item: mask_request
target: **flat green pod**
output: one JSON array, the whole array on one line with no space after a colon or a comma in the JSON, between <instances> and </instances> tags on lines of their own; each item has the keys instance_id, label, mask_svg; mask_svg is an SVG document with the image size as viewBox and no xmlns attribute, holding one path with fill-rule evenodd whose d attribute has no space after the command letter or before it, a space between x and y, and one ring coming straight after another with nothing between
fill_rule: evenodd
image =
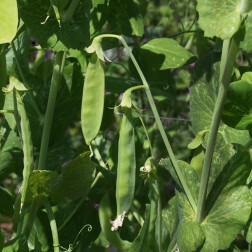
<instances>
[{"instance_id":1,"label":"flat green pod","mask_svg":"<svg viewBox=\"0 0 252 252\"><path fill-rule=\"evenodd\" d=\"M105 75L103 63L98 57L96 53L93 53L90 59L85 78L84 85L82 102L81 113L81 120L82 130L86 144L90 145L91 141L96 137L99 131L101 125L104 106L105 86Z\"/></svg>"}]
</instances>

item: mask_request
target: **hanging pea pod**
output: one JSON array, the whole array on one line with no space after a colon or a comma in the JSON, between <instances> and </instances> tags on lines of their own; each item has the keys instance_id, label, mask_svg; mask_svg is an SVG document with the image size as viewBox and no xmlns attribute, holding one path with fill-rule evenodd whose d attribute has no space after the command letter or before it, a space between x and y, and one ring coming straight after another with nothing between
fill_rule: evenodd
<instances>
[{"instance_id":1,"label":"hanging pea pod","mask_svg":"<svg viewBox=\"0 0 252 252\"><path fill-rule=\"evenodd\" d=\"M100 60L94 51L90 59L85 78L84 85L82 102L81 115L81 120L82 130L86 144L90 145L91 141L96 137L99 131L101 125L103 113L104 105L105 82L104 63Z\"/></svg>"},{"instance_id":2,"label":"hanging pea pod","mask_svg":"<svg viewBox=\"0 0 252 252\"><path fill-rule=\"evenodd\" d=\"M135 129L134 131L132 112L129 108L125 108L120 130L118 150L118 160L117 175L116 190L117 212L117 219L111 223L112 225L112 230L116 230L122 225L125 215L129 210L131 206L134 197L135 185L136 164L135 153Z\"/></svg>"},{"instance_id":3,"label":"hanging pea pod","mask_svg":"<svg viewBox=\"0 0 252 252\"><path fill-rule=\"evenodd\" d=\"M122 250L128 250L131 244L130 242L126 241L121 239L117 231L111 231L111 227L110 222L113 216L112 215L111 201L109 196L110 195L106 194L105 195L102 199L99 205L99 217L102 231L104 234L106 238L110 243L112 245L116 247L117 249Z\"/></svg>"}]
</instances>

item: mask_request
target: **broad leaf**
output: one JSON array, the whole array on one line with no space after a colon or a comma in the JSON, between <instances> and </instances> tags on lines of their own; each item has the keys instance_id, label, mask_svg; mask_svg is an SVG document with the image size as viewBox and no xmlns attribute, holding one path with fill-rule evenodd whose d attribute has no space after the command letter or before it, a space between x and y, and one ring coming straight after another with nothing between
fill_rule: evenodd
<instances>
[{"instance_id":1,"label":"broad leaf","mask_svg":"<svg viewBox=\"0 0 252 252\"><path fill-rule=\"evenodd\" d=\"M178 68L182 66L188 62L194 55L190 52L178 44L178 42L172 39L166 38L158 38L160 39L155 39L151 40L142 46L141 45L141 49L150 51L151 52L156 54L163 55L163 62L159 70L163 70L173 68Z\"/></svg>"},{"instance_id":2,"label":"broad leaf","mask_svg":"<svg viewBox=\"0 0 252 252\"><path fill-rule=\"evenodd\" d=\"M59 177L59 179L55 189L54 188L53 196L54 200L58 202L64 200L73 200L82 197L87 194L94 179L95 163L92 162L89 157L89 152L80 155L69 163L66 166L62 167L62 173Z\"/></svg>"},{"instance_id":3,"label":"broad leaf","mask_svg":"<svg viewBox=\"0 0 252 252\"><path fill-rule=\"evenodd\" d=\"M239 47L248 53L252 53L252 46L250 42L252 39L252 12L249 12L246 18L244 23L245 27L245 31L244 37L241 42L240 41Z\"/></svg>"},{"instance_id":4,"label":"broad leaf","mask_svg":"<svg viewBox=\"0 0 252 252\"><path fill-rule=\"evenodd\" d=\"M218 176L212 186L212 189L209 194L207 200L206 209L210 209L219 195L224 193L230 190L235 187L245 185L248 177L251 171L251 162L249 153L246 151L240 151L229 160L225 165L222 170L218 175Z\"/></svg>"},{"instance_id":5,"label":"broad leaf","mask_svg":"<svg viewBox=\"0 0 252 252\"><path fill-rule=\"evenodd\" d=\"M0 213L7 216L12 216L14 212L13 209L13 199L11 194L7 189L0 187L0 202L1 200L0 209Z\"/></svg>"},{"instance_id":6,"label":"broad leaf","mask_svg":"<svg viewBox=\"0 0 252 252\"><path fill-rule=\"evenodd\" d=\"M178 160L178 165L187 184L192 194L193 198L197 204L199 188L200 183L196 171L187 163L183 161ZM171 175L178 185L182 188L182 186L177 175L171 162L170 159L166 158L168 159L161 159L160 163L169 171Z\"/></svg>"},{"instance_id":7,"label":"broad leaf","mask_svg":"<svg viewBox=\"0 0 252 252\"><path fill-rule=\"evenodd\" d=\"M177 206L177 199L175 195L174 197L170 199L166 206L163 208L162 213L162 247L166 249L167 249L170 243L172 243L172 239L177 230L178 225L179 221L178 211Z\"/></svg>"},{"instance_id":8,"label":"broad leaf","mask_svg":"<svg viewBox=\"0 0 252 252\"><path fill-rule=\"evenodd\" d=\"M201 226L203 231L205 235L205 242L200 252L215 252L218 250L223 250L227 249L235 238L245 226L248 220L251 213L252 200L251 195L247 186L240 186L234 188L229 191L222 194L217 199L208 215L202 223Z\"/></svg>"},{"instance_id":9,"label":"broad leaf","mask_svg":"<svg viewBox=\"0 0 252 252\"><path fill-rule=\"evenodd\" d=\"M89 13L91 5L90 0L81 0L75 11L71 20L64 22L61 16L61 22L59 24L53 11L49 11L49 18L45 22L50 6L50 0L39 1L35 0L18 0L19 13L22 19L29 29L31 34L43 48L48 48L53 49L57 51L64 50L66 51L69 48L78 49L82 49L89 45Z\"/></svg>"},{"instance_id":10,"label":"broad leaf","mask_svg":"<svg viewBox=\"0 0 252 252\"><path fill-rule=\"evenodd\" d=\"M197 10L199 13L199 20L198 22L200 26L204 31L206 37L212 37L217 36L224 40L232 37L239 28L242 20L241 7L242 9L243 1L241 0L214 0L208 1L202 0L198 0Z\"/></svg>"},{"instance_id":11,"label":"broad leaf","mask_svg":"<svg viewBox=\"0 0 252 252\"><path fill-rule=\"evenodd\" d=\"M229 86L227 97L227 101L224 107L224 109L222 117L223 120L227 125L236 129L243 130L247 130L245 129L251 130L252 128L252 83L250 83L244 80L240 80L232 83Z\"/></svg>"},{"instance_id":12,"label":"broad leaf","mask_svg":"<svg viewBox=\"0 0 252 252\"><path fill-rule=\"evenodd\" d=\"M195 136L199 132L203 130L209 130L210 128L212 118L216 100L218 91L219 81L219 64L214 62L218 59L215 54L206 54L201 60L199 60L196 64L193 70L193 76L190 97L190 103L191 107L190 114L192 121L192 125ZM237 143L242 145L246 145L250 138L249 134L247 130L236 130L229 127L221 122L220 126L219 131L223 136L224 140L226 144L233 143Z\"/></svg>"},{"instance_id":13,"label":"broad leaf","mask_svg":"<svg viewBox=\"0 0 252 252\"><path fill-rule=\"evenodd\" d=\"M29 178L27 195L26 198L26 202L31 202L34 198L38 198L42 199L42 198L50 196L52 192L56 185L58 176L56 172L44 170L34 170L30 176Z\"/></svg>"},{"instance_id":14,"label":"broad leaf","mask_svg":"<svg viewBox=\"0 0 252 252\"><path fill-rule=\"evenodd\" d=\"M17 4L16 0L1 0L0 3L0 44L6 43L10 43L13 39L16 34L18 22L18 17Z\"/></svg>"},{"instance_id":15,"label":"broad leaf","mask_svg":"<svg viewBox=\"0 0 252 252\"><path fill-rule=\"evenodd\" d=\"M183 193L178 193L177 191L178 208L179 216L180 220L178 228L178 246L180 250L180 251L187 252L195 251L201 246L205 239L203 231L200 225L195 219L195 214L191 206L186 197Z\"/></svg>"},{"instance_id":16,"label":"broad leaf","mask_svg":"<svg viewBox=\"0 0 252 252\"><path fill-rule=\"evenodd\" d=\"M111 26L115 29L117 33L121 33L127 36L131 36L133 35L141 37L144 33L142 16L140 12L140 7L138 2L134 0L110 0L109 3L108 21Z\"/></svg>"}]
</instances>

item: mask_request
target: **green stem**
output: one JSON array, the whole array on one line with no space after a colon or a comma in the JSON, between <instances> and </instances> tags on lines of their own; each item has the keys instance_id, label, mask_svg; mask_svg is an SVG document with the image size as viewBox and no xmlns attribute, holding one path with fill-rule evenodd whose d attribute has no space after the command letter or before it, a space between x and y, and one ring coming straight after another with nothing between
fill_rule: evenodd
<instances>
[{"instance_id":1,"label":"green stem","mask_svg":"<svg viewBox=\"0 0 252 252\"><path fill-rule=\"evenodd\" d=\"M14 111L13 109L15 119L18 132L20 137L22 137L21 132L20 117L18 113L17 103L16 96L16 92L17 92L14 88L13 93L13 101Z\"/></svg>"},{"instance_id":2,"label":"green stem","mask_svg":"<svg viewBox=\"0 0 252 252\"><path fill-rule=\"evenodd\" d=\"M188 186L177 163L177 161L174 154L167 136L166 134L159 115L153 98L148 84L142 71L135 58L127 44L124 39L120 35L120 39L128 53L129 54L132 61L145 87L146 94L148 99L155 119L162 138L163 140L169 155L172 163L174 167L182 185L184 189L190 203L195 212L196 212L196 205Z\"/></svg>"},{"instance_id":3,"label":"green stem","mask_svg":"<svg viewBox=\"0 0 252 252\"><path fill-rule=\"evenodd\" d=\"M53 242L54 252L60 252L60 247L58 235L58 231L56 222L54 214L52 210L52 208L48 200L49 199L44 199L43 202L44 206L45 206L50 223L50 225L52 233Z\"/></svg>"},{"instance_id":4,"label":"green stem","mask_svg":"<svg viewBox=\"0 0 252 252\"><path fill-rule=\"evenodd\" d=\"M29 86L25 76L22 69L21 63L19 62L18 55L14 42L12 40L11 45L12 49L15 57L17 66L22 79L24 83L28 86ZM43 117L38 107L34 97L30 90L27 91L27 92L31 102L32 102L34 110L35 110L40 120L42 120Z\"/></svg>"},{"instance_id":5,"label":"green stem","mask_svg":"<svg viewBox=\"0 0 252 252\"><path fill-rule=\"evenodd\" d=\"M14 110L0 110L1 115L3 113L9 113L14 114Z\"/></svg>"},{"instance_id":6,"label":"green stem","mask_svg":"<svg viewBox=\"0 0 252 252\"><path fill-rule=\"evenodd\" d=\"M66 22L71 20L74 13L79 3L79 0L72 0L70 5L66 13L63 18L63 22Z\"/></svg>"},{"instance_id":7,"label":"green stem","mask_svg":"<svg viewBox=\"0 0 252 252\"><path fill-rule=\"evenodd\" d=\"M140 116L139 118L143 126L145 133L146 136L148 141L151 154L152 157L154 157L154 154L151 142L149 136L148 132L146 128L142 118Z\"/></svg>"},{"instance_id":8,"label":"green stem","mask_svg":"<svg viewBox=\"0 0 252 252\"><path fill-rule=\"evenodd\" d=\"M38 198L34 198L31 205L30 209L29 214L27 213L25 214L24 221L24 227L21 233L25 235L27 240L28 240L30 233L32 229L33 224L38 210L40 206L40 200Z\"/></svg>"},{"instance_id":9,"label":"green stem","mask_svg":"<svg viewBox=\"0 0 252 252\"><path fill-rule=\"evenodd\" d=\"M54 111L56 100L58 87L61 80L63 70L65 61L65 53L63 52L58 52L56 56L56 60L54 66L50 89L45 118L41 144L40 151L38 166L39 171L40 170L44 170L45 169L47 156L49 141Z\"/></svg>"},{"instance_id":10,"label":"green stem","mask_svg":"<svg viewBox=\"0 0 252 252\"><path fill-rule=\"evenodd\" d=\"M26 114L25 108L23 103L22 98L18 91L13 91L16 92L17 105L21 120L21 125L20 123L21 129L21 134L23 147L24 159L23 180L23 187L22 192L21 203L25 202L26 195L28 187L28 181L34 167L33 147L31 133L29 121Z\"/></svg>"},{"instance_id":11,"label":"green stem","mask_svg":"<svg viewBox=\"0 0 252 252\"><path fill-rule=\"evenodd\" d=\"M162 251L162 211L161 200L161 196L159 188L160 188L159 185L158 181L155 181L155 183L159 193L158 195L157 210L157 241L159 249L159 251Z\"/></svg>"},{"instance_id":12,"label":"green stem","mask_svg":"<svg viewBox=\"0 0 252 252\"><path fill-rule=\"evenodd\" d=\"M5 52L4 50L1 54L0 52L0 77L1 75L0 82L0 108L3 108L4 102L4 93L2 91L2 87L4 87L8 82L8 78L6 64L6 57Z\"/></svg>"},{"instance_id":13,"label":"green stem","mask_svg":"<svg viewBox=\"0 0 252 252\"><path fill-rule=\"evenodd\" d=\"M227 93L228 89L228 85L230 81L233 67L236 56L238 50L238 46L233 38L229 49L229 41L224 41L223 46L223 50L220 69L220 80L221 80L218 94L215 106L211 123L209 135L204 160L202 173L199 193L196 219L200 224L204 219L206 198L209 179L211 165L218 129L220 124L223 107Z\"/></svg>"}]
</instances>

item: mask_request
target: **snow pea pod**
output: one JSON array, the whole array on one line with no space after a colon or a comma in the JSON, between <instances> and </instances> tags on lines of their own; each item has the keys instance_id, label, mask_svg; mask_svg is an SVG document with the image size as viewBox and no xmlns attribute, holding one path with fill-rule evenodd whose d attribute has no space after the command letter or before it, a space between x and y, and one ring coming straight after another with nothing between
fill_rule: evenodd
<instances>
[{"instance_id":1,"label":"snow pea pod","mask_svg":"<svg viewBox=\"0 0 252 252\"><path fill-rule=\"evenodd\" d=\"M121 239L117 231L111 231L111 227L110 223L113 216L111 205L111 201L109 195L107 194L105 194L101 201L99 205L99 216L101 227L102 230L107 240L114 246L118 249L120 250L124 250L128 251L131 245L131 243L127 241Z\"/></svg>"},{"instance_id":2,"label":"snow pea pod","mask_svg":"<svg viewBox=\"0 0 252 252\"><path fill-rule=\"evenodd\" d=\"M112 222L112 228L115 230L122 225L123 219L125 215L129 210L131 206L132 202L134 198L136 169L135 148L135 138L134 140L135 132L133 122L132 110L126 107L125 107L119 136L118 153L118 162L117 173L116 190L117 212L117 219Z\"/></svg>"},{"instance_id":3,"label":"snow pea pod","mask_svg":"<svg viewBox=\"0 0 252 252\"><path fill-rule=\"evenodd\" d=\"M104 103L105 84L105 80L104 63L98 57L96 53L93 53L90 59L85 78L84 85L82 102L81 115L81 120L82 130L86 144L90 145L91 141L96 137L99 131L101 125L103 113Z\"/></svg>"},{"instance_id":4,"label":"snow pea pod","mask_svg":"<svg viewBox=\"0 0 252 252\"><path fill-rule=\"evenodd\" d=\"M27 191L28 185L28 180L34 166L33 153L33 145L32 141L31 134L30 126L22 99L22 98L19 92L20 91L14 90L14 92L16 92L17 105L21 120L21 134L23 147L24 157L23 162L24 160L23 179L23 188L22 192L21 203L24 203Z\"/></svg>"}]
</instances>

